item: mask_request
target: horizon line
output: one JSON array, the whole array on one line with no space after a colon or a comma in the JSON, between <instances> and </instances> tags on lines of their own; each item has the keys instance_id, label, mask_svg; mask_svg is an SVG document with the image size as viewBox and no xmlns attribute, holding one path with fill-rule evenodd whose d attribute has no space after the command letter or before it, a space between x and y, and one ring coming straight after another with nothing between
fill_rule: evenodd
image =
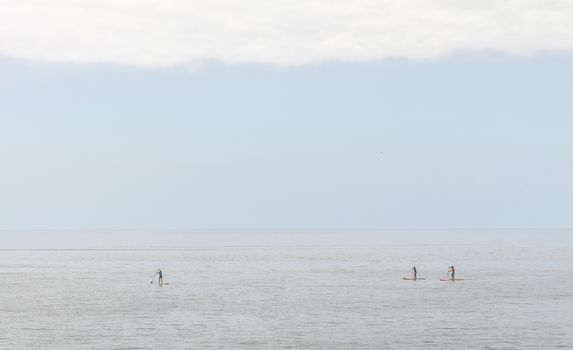
<instances>
[{"instance_id":1,"label":"horizon line","mask_svg":"<svg viewBox=\"0 0 573 350\"><path fill-rule=\"evenodd\" d=\"M450 231L467 230L476 231L499 230L573 230L573 227L457 227L447 228L441 227L435 228L430 227L426 228L43 228L39 229L27 228L20 228L14 229L4 228L0 228L0 233L5 232L52 232L56 231L65 232L76 232L80 231L91 232L155 232L159 231L178 232L241 232L250 231L267 232L278 231L282 232L287 231L307 232L328 231L422 231Z\"/></svg>"}]
</instances>

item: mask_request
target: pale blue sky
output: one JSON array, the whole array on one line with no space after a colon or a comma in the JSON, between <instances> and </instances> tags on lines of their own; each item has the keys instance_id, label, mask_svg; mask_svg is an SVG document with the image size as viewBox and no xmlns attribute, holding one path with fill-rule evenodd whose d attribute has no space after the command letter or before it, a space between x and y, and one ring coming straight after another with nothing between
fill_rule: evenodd
<instances>
[{"instance_id":1,"label":"pale blue sky","mask_svg":"<svg viewBox=\"0 0 573 350\"><path fill-rule=\"evenodd\" d=\"M31 64L17 59L0 59L0 229L117 228L439 228L470 227L573 227L573 186L573 56L565 54L513 57L490 54L470 54L428 61L399 59L357 63L323 63L295 67L212 63L195 70L156 67L148 69L108 65Z\"/></svg>"}]
</instances>

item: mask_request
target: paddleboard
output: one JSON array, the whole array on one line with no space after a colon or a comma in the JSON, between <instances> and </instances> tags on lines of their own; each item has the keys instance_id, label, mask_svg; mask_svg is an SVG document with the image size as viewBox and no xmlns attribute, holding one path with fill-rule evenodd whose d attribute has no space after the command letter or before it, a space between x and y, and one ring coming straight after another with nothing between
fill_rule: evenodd
<instances>
[{"instance_id":1,"label":"paddleboard","mask_svg":"<svg viewBox=\"0 0 573 350\"><path fill-rule=\"evenodd\" d=\"M406 277L401 278L404 280L425 280L425 278L418 278L408 277L408 278Z\"/></svg>"},{"instance_id":2,"label":"paddleboard","mask_svg":"<svg viewBox=\"0 0 573 350\"><path fill-rule=\"evenodd\" d=\"M440 279L440 281L462 281L465 279L456 278L454 279Z\"/></svg>"}]
</instances>

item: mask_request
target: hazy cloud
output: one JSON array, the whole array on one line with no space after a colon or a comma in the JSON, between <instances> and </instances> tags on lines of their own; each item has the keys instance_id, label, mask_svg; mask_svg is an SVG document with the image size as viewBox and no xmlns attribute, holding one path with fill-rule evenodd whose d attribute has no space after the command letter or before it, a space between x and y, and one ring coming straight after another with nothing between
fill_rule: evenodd
<instances>
[{"instance_id":1,"label":"hazy cloud","mask_svg":"<svg viewBox=\"0 0 573 350\"><path fill-rule=\"evenodd\" d=\"M261 63L279 65L305 64L331 60L357 61L399 57L417 59L438 57L461 51L494 51L525 56L539 51L573 50L573 2L569 0L276 0L204 0L0 0L0 55L36 61L84 63L109 63L142 66L190 65L209 60L216 60L229 63Z\"/></svg>"}]
</instances>

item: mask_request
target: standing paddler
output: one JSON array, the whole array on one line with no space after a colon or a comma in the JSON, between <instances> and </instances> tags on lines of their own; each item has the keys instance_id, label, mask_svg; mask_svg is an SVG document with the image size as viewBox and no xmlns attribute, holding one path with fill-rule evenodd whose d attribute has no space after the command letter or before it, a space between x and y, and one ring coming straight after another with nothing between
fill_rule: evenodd
<instances>
[{"instance_id":1,"label":"standing paddler","mask_svg":"<svg viewBox=\"0 0 573 350\"><path fill-rule=\"evenodd\" d=\"M455 268L452 264L452 266L450 266L448 271L451 276L451 280L454 280L455 278Z\"/></svg>"}]
</instances>

